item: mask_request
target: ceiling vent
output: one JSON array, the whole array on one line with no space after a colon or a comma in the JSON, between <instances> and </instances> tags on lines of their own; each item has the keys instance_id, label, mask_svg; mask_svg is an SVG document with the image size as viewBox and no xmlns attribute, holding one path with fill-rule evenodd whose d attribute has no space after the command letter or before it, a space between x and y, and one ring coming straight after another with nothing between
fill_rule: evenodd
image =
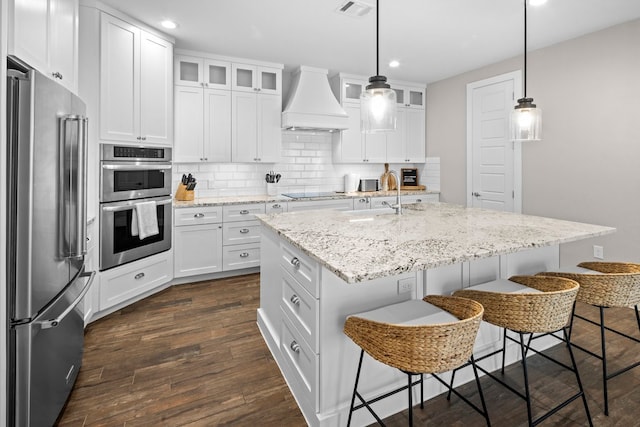
<instances>
[{"instance_id":1,"label":"ceiling vent","mask_svg":"<svg viewBox=\"0 0 640 427\"><path fill-rule=\"evenodd\" d=\"M344 15L358 18L367 15L372 9L373 11L373 6L364 2L360 1L347 0L339 6L336 10L337 13Z\"/></svg>"}]
</instances>

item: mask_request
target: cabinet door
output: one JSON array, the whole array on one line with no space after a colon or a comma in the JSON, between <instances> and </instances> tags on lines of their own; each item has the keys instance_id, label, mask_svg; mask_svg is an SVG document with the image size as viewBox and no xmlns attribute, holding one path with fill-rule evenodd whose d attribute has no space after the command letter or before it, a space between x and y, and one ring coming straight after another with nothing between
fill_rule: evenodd
<instances>
[{"instance_id":1,"label":"cabinet door","mask_svg":"<svg viewBox=\"0 0 640 427\"><path fill-rule=\"evenodd\" d=\"M335 148L334 155L334 162L339 163L360 163L364 161L363 135L360 130L360 106L345 104L343 107L348 116L348 128L339 133L339 142Z\"/></svg>"},{"instance_id":2,"label":"cabinet door","mask_svg":"<svg viewBox=\"0 0 640 427\"><path fill-rule=\"evenodd\" d=\"M173 45L166 41L141 30L140 37L140 138L146 143L173 144L173 79L172 75L173 69Z\"/></svg>"},{"instance_id":3,"label":"cabinet door","mask_svg":"<svg viewBox=\"0 0 640 427\"><path fill-rule=\"evenodd\" d=\"M175 129L174 162L198 162L203 161L203 143L204 139L203 130L204 125L203 118L203 106L204 100L203 89L195 87L183 86L175 86Z\"/></svg>"},{"instance_id":4,"label":"cabinet door","mask_svg":"<svg viewBox=\"0 0 640 427\"><path fill-rule=\"evenodd\" d=\"M253 93L241 92L232 92L232 112L231 116L232 122L232 162L253 162L258 161L257 144L257 95Z\"/></svg>"},{"instance_id":5,"label":"cabinet door","mask_svg":"<svg viewBox=\"0 0 640 427\"><path fill-rule=\"evenodd\" d=\"M211 224L209 225L200 225L176 227L175 232L174 255L175 264L174 267L174 277L180 277L217 272L222 271L222 224Z\"/></svg>"},{"instance_id":6,"label":"cabinet door","mask_svg":"<svg viewBox=\"0 0 640 427\"><path fill-rule=\"evenodd\" d=\"M78 19L79 9L78 0L50 0L50 36L49 59L49 74L57 80L64 86L73 92L77 94L78 46Z\"/></svg>"},{"instance_id":7,"label":"cabinet door","mask_svg":"<svg viewBox=\"0 0 640 427\"><path fill-rule=\"evenodd\" d=\"M257 126L258 138L257 161L273 163L279 161L281 157L281 114L282 108L280 96L276 95L259 94L257 97Z\"/></svg>"},{"instance_id":8,"label":"cabinet door","mask_svg":"<svg viewBox=\"0 0 640 427\"><path fill-rule=\"evenodd\" d=\"M258 67L257 70L257 87L261 94L274 94L281 95L281 84L282 78L281 74L282 72L280 69L267 67Z\"/></svg>"},{"instance_id":9,"label":"cabinet door","mask_svg":"<svg viewBox=\"0 0 640 427\"><path fill-rule=\"evenodd\" d=\"M387 132L382 132L378 133L364 134L365 144L365 156L366 162L375 163L385 163L387 158L387 153L386 148L387 142Z\"/></svg>"},{"instance_id":10,"label":"cabinet door","mask_svg":"<svg viewBox=\"0 0 640 427\"><path fill-rule=\"evenodd\" d=\"M231 65L229 62L206 59L204 61L204 82L206 88L215 89L222 89L231 90Z\"/></svg>"},{"instance_id":11,"label":"cabinet door","mask_svg":"<svg viewBox=\"0 0 640 427\"><path fill-rule=\"evenodd\" d=\"M413 163L423 163L426 161L425 122L425 111L421 109L407 109L406 114L404 127L405 153L406 161Z\"/></svg>"},{"instance_id":12,"label":"cabinet door","mask_svg":"<svg viewBox=\"0 0 640 427\"><path fill-rule=\"evenodd\" d=\"M140 32L138 28L102 12L101 19L101 49L100 62L101 66L100 91L100 138L104 140L138 142L140 137L139 127L140 119L140 74L139 70L140 58L139 42Z\"/></svg>"},{"instance_id":13,"label":"cabinet door","mask_svg":"<svg viewBox=\"0 0 640 427\"><path fill-rule=\"evenodd\" d=\"M231 92L226 90L205 89L204 92L204 160L211 162L231 162Z\"/></svg>"},{"instance_id":14,"label":"cabinet door","mask_svg":"<svg viewBox=\"0 0 640 427\"><path fill-rule=\"evenodd\" d=\"M359 80L343 79L341 83L341 103L349 103L356 104L360 105L360 97L362 93L366 88L367 82L363 80Z\"/></svg>"},{"instance_id":15,"label":"cabinet door","mask_svg":"<svg viewBox=\"0 0 640 427\"><path fill-rule=\"evenodd\" d=\"M419 88L406 88L405 93L407 98L406 106L410 108L419 109L425 109L425 89Z\"/></svg>"},{"instance_id":16,"label":"cabinet door","mask_svg":"<svg viewBox=\"0 0 640 427\"><path fill-rule=\"evenodd\" d=\"M174 70L175 84L184 86L201 87L204 81L203 77L204 69L204 60L201 58L183 55L176 55L174 66Z\"/></svg>"},{"instance_id":17,"label":"cabinet door","mask_svg":"<svg viewBox=\"0 0 640 427\"><path fill-rule=\"evenodd\" d=\"M402 163L407 161L406 150L406 136L405 132L406 116L406 108L398 108L397 113L397 123L396 130L392 132L388 132L386 141L387 147L387 162L392 163Z\"/></svg>"},{"instance_id":18,"label":"cabinet door","mask_svg":"<svg viewBox=\"0 0 640 427\"><path fill-rule=\"evenodd\" d=\"M242 64L234 64L232 66L232 90L236 91L253 92L257 92L257 67L252 65Z\"/></svg>"},{"instance_id":19,"label":"cabinet door","mask_svg":"<svg viewBox=\"0 0 640 427\"><path fill-rule=\"evenodd\" d=\"M49 4L48 0L14 0L14 9L13 20L9 20L9 24L13 26L9 32L9 53L16 56L38 70L45 72L48 70L49 46L48 40L49 34Z\"/></svg>"}]
</instances>

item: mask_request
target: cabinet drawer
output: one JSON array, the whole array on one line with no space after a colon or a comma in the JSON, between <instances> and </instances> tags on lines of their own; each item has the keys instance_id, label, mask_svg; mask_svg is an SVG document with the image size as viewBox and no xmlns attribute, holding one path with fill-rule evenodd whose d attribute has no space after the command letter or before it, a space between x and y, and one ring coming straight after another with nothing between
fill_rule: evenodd
<instances>
[{"instance_id":1,"label":"cabinet drawer","mask_svg":"<svg viewBox=\"0 0 640 427\"><path fill-rule=\"evenodd\" d=\"M223 271L225 271L255 267L259 267L260 263L260 249L259 244L248 244L244 245L235 245L223 247Z\"/></svg>"},{"instance_id":2,"label":"cabinet drawer","mask_svg":"<svg viewBox=\"0 0 640 427\"><path fill-rule=\"evenodd\" d=\"M255 214L265 214L265 205L262 203L253 203L255 204L233 205L227 205L223 206L223 222L252 220L255 219Z\"/></svg>"},{"instance_id":3,"label":"cabinet drawer","mask_svg":"<svg viewBox=\"0 0 640 427\"><path fill-rule=\"evenodd\" d=\"M282 312L282 318L280 350L292 374L292 379L294 379L295 387L302 391L301 395L306 397L309 402L316 402L316 397L317 383L319 366L317 353L315 354L293 326L286 313Z\"/></svg>"},{"instance_id":4,"label":"cabinet drawer","mask_svg":"<svg viewBox=\"0 0 640 427\"><path fill-rule=\"evenodd\" d=\"M282 310L288 314L290 319L300 334L310 346L315 353L318 353L317 330L316 326L318 323L318 301L310 294L288 273L281 266L282 276L282 294L281 304Z\"/></svg>"},{"instance_id":5,"label":"cabinet drawer","mask_svg":"<svg viewBox=\"0 0 640 427\"><path fill-rule=\"evenodd\" d=\"M281 247L280 262L282 267L300 284L314 297L318 296L318 264L308 256L304 254L298 249L289 244L282 242Z\"/></svg>"},{"instance_id":6,"label":"cabinet drawer","mask_svg":"<svg viewBox=\"0 0 640 427\"><path fill-rule=\"evenodd\" d=\"M203 206L201 207L178 208L174 209L174 221L175 226L194 225L214 223L218 223L222 221L222 206Z\"/></svg>"},{"instance_id":7,"label":"cabinet drawer","mask_svg":"<svg viewBox=\"0 0 640 427\"><path fill-rule=\"evenodd\" d=\"M249 244L251 243L258 244L260 240L261 228L260 222L256 219L247 221L227 222L223 223L223 245Z\"/></svg>"},{"instance_id":8,"label":"cabinet drawer","mask_svg":"<svg viewBox=\"0 0 640 427\"><path fill-rule=\"evenodd\" d=\"M267 214L272 213L280 213L287 212L288 210L287 202L268 202L266 203L265 204L265 210Z\"/></svg>"},{"instance_id":9,"label":"cabinet drawer","mask_svg":"<svg viewBox=\"0 0 640 427\"><path fill-rule=\"evenodd\" d=\"M439 202L439 194L426 194L424 195L412 195L402 196L402 203L418 203Z\"/></svg>"},{"instance_id":10,"label":"cabinet drawer","mask_svg":"<svg viewBox=\"0 0 640 427\"><path fill-rule=\"evenodd\" d=\"M121 267L117 267L106 272L101 273L100 288L100 310L104 310L135 297L170 281L173 275L172 268L173 254L169 251Z\"/></svg>"},{"instance_id":11,"label":"cabinet drawer","mask_svg":"<svg viewBox=\"0 0 640 427\"><path fill-rule=\"evenodd\" d=\"M288 211L290 212L307 210L311 210L328 209L345 211L348 210L353 210L353 203L352 199L332 199L328 200L304 201L288 202Z\"/></svg>"}]
</instances>

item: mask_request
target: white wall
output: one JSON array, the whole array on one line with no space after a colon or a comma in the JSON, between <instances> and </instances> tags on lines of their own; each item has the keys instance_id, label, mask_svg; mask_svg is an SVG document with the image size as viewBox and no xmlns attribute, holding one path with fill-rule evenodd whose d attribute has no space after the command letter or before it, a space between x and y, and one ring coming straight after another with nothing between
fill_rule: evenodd
<instances>
[{"instance_id":1,"label":"white wall","mask_svg":"<svg viewBox=\"0 0 640 427\"><path fill-rule=\"evenodd\" d=\"M528 94L543 111L543 138L541 142L523 143L523 213L614 226L619 230L614 235L563 245L561 249L561 264L568 265L593 258L592 244L604 245L605 259L640 262L640 116L639 107L640 89L640 20L636 20L543 49L528 54ZM427 155L441 158L441 200L464 205L466 197L466 84L521 68L522 56L435 83L427 86Z\"/></svg>"},{"instance_id":2,"label":"white wall","mask_svg":"<svg viewBox=\"0 0 640 427\"><path fill-rule=\"evenodd\" d=\"M344 191L344 175L348 173L357 173L363 178L379 178L384 171L383 164L332 164L332 139L329 133L318 133L283 131L282 136L282 159L280 163L272 164L213 163L205 164L174 164L174 192L182 174L192 173L198 180L195 197L205 197L266 194L265 174L271 169L283 176L277 186L279 193L294 192ZM427 185L430 190L439 190L439 159L430 157L425 165L390 164L391 168L399 172L401 167L418 167L419 171L420 183Z\"/></svg>"}]
</instances>

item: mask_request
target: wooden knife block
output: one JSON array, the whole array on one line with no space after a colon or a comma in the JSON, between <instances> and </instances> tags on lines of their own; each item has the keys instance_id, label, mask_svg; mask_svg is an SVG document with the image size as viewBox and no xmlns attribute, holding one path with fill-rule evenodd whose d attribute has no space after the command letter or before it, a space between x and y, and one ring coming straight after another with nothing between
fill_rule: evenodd
<instances>
[{"instance_id":1,"label":"wooden knife block","mask_svg":"<svg viewBox=\"0 0 640 427\"><path fill-rule=\"evenodd\" d=\"M193 201L194 199L194 190L186 190L186 185L181 183L180 183L177 190L175 195L175 199L179 201Z\"/></svg>"}]
</instances>

